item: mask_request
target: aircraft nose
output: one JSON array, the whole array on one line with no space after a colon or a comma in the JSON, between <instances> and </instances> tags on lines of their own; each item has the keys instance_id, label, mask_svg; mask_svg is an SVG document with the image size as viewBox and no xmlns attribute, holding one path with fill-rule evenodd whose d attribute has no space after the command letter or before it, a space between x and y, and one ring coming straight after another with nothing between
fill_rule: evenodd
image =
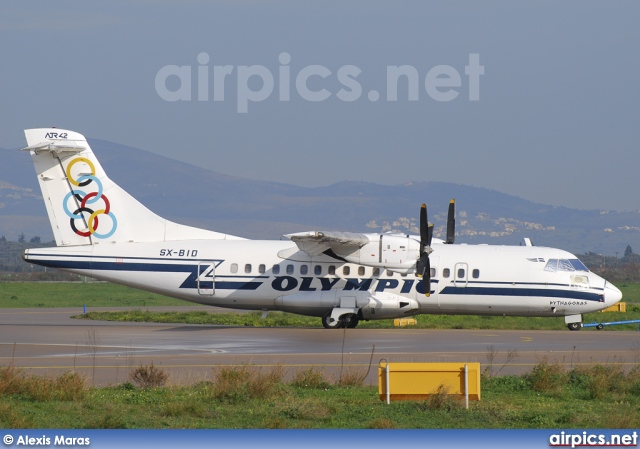
<instances>
[{"instance_id":1,"label":"aircraft nose","mask_svg":"<svg viewBox=\"0 0 640 449\"><path fill-rule=\"evenodd\" d=\"M614 285L612 283L606 282L605 289L605 303L609 305L613 305L619 302L622 298L622 292Z\"/></svg>"}]
</instances>

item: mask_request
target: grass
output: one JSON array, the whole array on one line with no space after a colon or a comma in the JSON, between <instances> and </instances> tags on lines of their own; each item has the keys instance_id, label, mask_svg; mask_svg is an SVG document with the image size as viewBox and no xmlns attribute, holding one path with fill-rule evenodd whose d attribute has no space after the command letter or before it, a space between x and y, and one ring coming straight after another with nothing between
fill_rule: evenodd
<instances>
[{"instance_id":1,"label":"grass","mask_svg":"<svg viewBox=\"0 0 640 449\"><path fill-rule=\"evenodd\" d=\"M0 367L0 397L9 397L7 396L19 397L27 401L34 402L57 401L77 401L86 398L88 391L86 381L82 376L74 372L68 372L54 378L39 377L26 374L20 369L10 365L5 367Z\"/></svg>"},{"instance_id":2,"label":"grass","mask_svg":"<svg viewBox=\"0 0 640 449\"><path fill-rule=\"evenodd\" d=\"M294 373L291 381L286 382L283 368L262 369L251 365L223 367L212 371L208 377L188 386L141 388L130 383L91 389L78 374L68 373L52 379L34 377L12 367L0 367L0 427L15 428L304 428L390 429L395 428L638 428L640 424L640 365L626 372L617 365L601 365L583 366L568 370L543 360L528 374L520 376L485 377L482 381L482 401L471 401L468 411L461 401L448 396L444 390L437 391L424 401L400 401L387 405L378 399L377 388L358 384L345 385L314 368ZM36 391L50 391L43 395Z\"/></svg>"},{"instance_id":3,"label":"grass","mask_svg":"<svg viewBox=\"0 0 640 449\"><path fill-rule=\"evenodd\" d=\"M0 282L0 308L41 308L64 307L77 307L82 308L85 303L89 307L140 307L163 306L187 306L195 304L124 286L105 282Z\"/></svg>"},{"instance_id":4,"label":"grass","mask_svg":"<svg viewBox=\"0 0 640 449\"><path fill-rule=\"evenodd\" d=\"M623 295L623 301L627 303L640 303L640 283L634 282L622 282L618 284L615 284L621 291Z\"/></svg>"}]
</instances>

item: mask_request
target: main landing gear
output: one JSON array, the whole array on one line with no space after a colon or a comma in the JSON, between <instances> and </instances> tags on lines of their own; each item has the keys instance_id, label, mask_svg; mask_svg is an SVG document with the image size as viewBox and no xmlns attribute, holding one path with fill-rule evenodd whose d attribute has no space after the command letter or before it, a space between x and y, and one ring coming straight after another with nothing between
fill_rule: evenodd
<instances>
[{"instance_id":1,"label":"main landing gear","mask_svg":"<svg viewBox=\"0 0 640 449\"><path fill-rule=\"evenodd\" d=\"M573 331L577 331L581 329L582 325L582 323L578 322L574 322L572 323L568 323L567 326L569 330Z\"/></svg>"},{"instance_id":2,"label":"main landing gear","mask_svg":"<svg viewBox=\"0 0 640 449\"><path fill-rule=\"evenodd\" d=\"M324 328L329 329L336 329L345 327L348 328L355 328L359 321L359 317L355 314L350 314L342 315L339 320L335 320L331 321L331 311L322 317L322 323Z\"/></svg>"}]
</instances>

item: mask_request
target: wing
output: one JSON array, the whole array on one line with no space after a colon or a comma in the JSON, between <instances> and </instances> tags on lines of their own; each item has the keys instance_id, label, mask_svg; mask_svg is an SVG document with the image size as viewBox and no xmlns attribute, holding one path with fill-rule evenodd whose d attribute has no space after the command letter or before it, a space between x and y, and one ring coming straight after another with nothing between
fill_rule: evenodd
<instances>
[{"instance_id":1,"label":"wing","mask_svg":"<svg viewBox=\"0 0 640 449\"><path fill-rule=\"evenodd\" d=\"M343 257L350 255L372 241L364 234L344 232L328 232L312 231L284 235L288 238L295 242L299 249L305 252L311 256L317 256L329 250L336 255Z\"/></svg>"}]
</instances>

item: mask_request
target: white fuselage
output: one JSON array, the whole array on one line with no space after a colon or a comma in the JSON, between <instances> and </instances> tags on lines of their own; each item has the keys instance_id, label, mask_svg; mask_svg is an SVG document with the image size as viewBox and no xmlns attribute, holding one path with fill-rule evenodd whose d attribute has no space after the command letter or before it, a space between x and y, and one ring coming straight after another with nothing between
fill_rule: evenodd
<instances>
[{"instance_id":1,"label":"white fuselage","mask_svg":"<svg viewBox=\"0 0 640 449\"><path fill-rule=\"evenodd\" d=\"M301 251L290 241L232 240L187 240L166 242L105 244L26 250L25 260L198 303L230 308L258 310L281 310L313 316L323 316L334 308L349 305L361 310L363 319L390 318L421 314L449 314L551 316L577 315L603 309L620 300L621 294L617 288L592 272L545 269L548 261L577 259L572 254L558 249L530 246L450 245L436 243L431 258L431 296L425 296L420 279L411 274L404 275L382 269L347 263L322 254L314 258Z\"/></svg>"}]
</instances>

